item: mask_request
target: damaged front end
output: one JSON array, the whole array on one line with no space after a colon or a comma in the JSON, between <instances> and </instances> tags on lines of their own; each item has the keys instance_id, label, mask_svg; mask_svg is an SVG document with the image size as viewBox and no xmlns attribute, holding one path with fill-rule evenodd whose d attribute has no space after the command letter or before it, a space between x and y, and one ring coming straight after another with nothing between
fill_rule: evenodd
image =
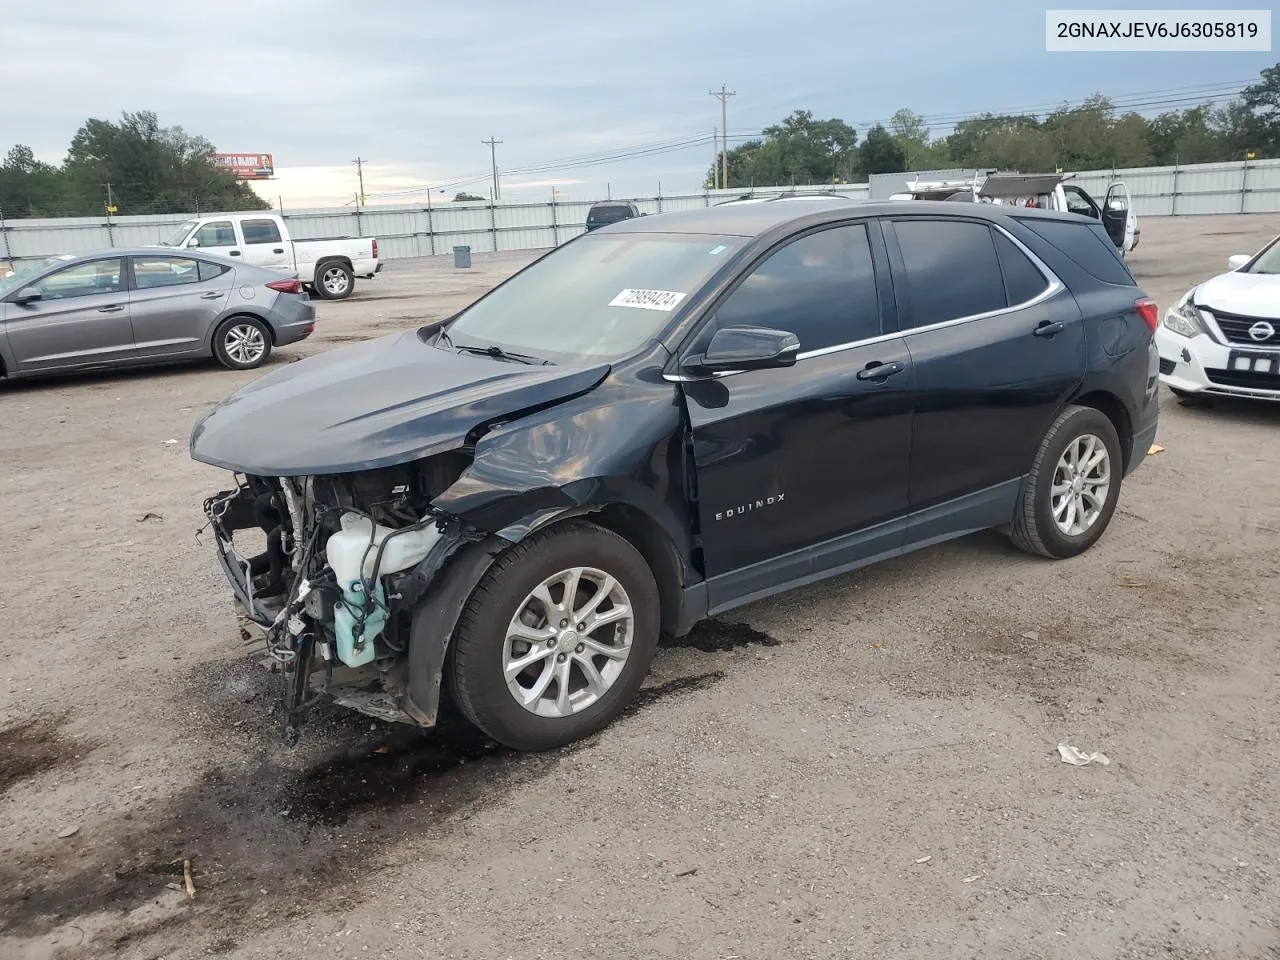
<instances>
[{"instance_id":1,"label":"damaged front end","mask_svg":"<svg viewBox=\"0 0 1280 960\"><path fill-rule=\"evenodd\" d=\"M333 475L271 477L236 474L237 486L206 499L204 509L216 538L217 556L234 592L242 639L284 680L285 740L295 744L304 713L325 694L344 706L384 720L434 725L438 703L415 703L409 677L409 642L414 610L448 560L464 546L482 540L485 534L432 506L432 499L454 482L471 460L464 452L456 451L393 467Z\"/></svg>"}]
</instances>

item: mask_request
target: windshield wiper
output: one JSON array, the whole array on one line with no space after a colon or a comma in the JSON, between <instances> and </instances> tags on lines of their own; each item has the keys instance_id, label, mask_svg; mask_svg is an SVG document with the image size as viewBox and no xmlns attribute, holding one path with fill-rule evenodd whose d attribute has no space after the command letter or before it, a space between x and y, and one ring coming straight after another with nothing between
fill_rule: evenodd
<instances>
[{"instance_id":1,"label":"windshield wiper","mask_svg":"<svg viewBox=\"0 0 1280 960\"><path fill-rule=\"evenodd\" d=\"M551 361L533 356L507 351L495 344L485 346L473 345L458 345L449 340L449 342L455 349L481 355L487 355L499 359L523 363L531 365L551 365Z\"/></svg>"}]
</instances>

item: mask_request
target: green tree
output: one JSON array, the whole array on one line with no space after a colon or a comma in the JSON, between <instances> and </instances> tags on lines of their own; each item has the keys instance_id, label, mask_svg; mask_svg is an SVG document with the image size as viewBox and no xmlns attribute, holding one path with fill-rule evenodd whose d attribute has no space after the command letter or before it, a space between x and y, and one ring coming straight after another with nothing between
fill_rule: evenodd
<instances>
[{"instance_id":1,"label":"green tree","mask_svg":"<svg viewBox=\"0 0 1280 960\"><path fill-rule=\"evenodd\" d=\"M237 180L231 171L214 165L214 146L203 138L190 136L180 127L160 128L156 114L150 111L123 114L121 123L90 118L73 138L63 170L67 191L84 215L102 213L109 193L120 215L160 212L263 210L270 206L246 184Z\"/></svg>"},{"instance_id":2,"label":"green tree","mask_svg":"<svg viewBox=\"0 0 1280 960\"><path fill-rule=\"evenodd\" d=\"M19 143L11 148L0 168L0 212L9 217L48 217L60 215L59 204L62 191L61 174L55 166L36 160L30 147Z\"/></svg>"},{"instance_id":3,"label":"green tree","mask_svg":"<svg viewBox=\"0 0 1280 960\"><path fill-rule=\"evenodd\" d=\"M874 174L902 172L907 169L905 151L883 125L877 125L871 128L859 150L858 163L859 172L866 178Z\"/></svg>"},{"instance_id":4,"label":"green tree","mask_svg":"<svg viewBox=\"0 0 1280 960\"><path fill-rule=\"evenodd\" d=\"M1280 62L1260 72L1260 81L1242 90L1240 103L1248 113L1247 125L1244 132L1250 143L1248 148L1260 156L1273 157L1280 156Z\"/></svg>"},{"instance_id":5,"label":"green tree","mask_svg":"<svg viewBox=\"0 0 1280 960\"><path fill-rule=\"evenodd\" d=\"M475 195L463 191L456 194L453 199L457 202L486 201L486 197Z\"/></svg>"},{"instance_id":6,"label":"green tree","mask_svg":"<svg viewBox=\"0 0 1280 960\"><path fill-rule=\"evenodd\" d=\"M896 112L890 120L889 129L894 139L903 149L905 156L906 170L919 170L935 168L949 164L945 141L930 141L929 130L924 118L905 108Z\"/></svg>"},{"instance_id":7,"label":"green tree","mask_svg":"<svg viewBox=\"0 0 1280 960\"><path fill-rule=\"evenodd\" d=\"M856 164L856 131L840 119L816 120L810 111L796 110L780 123L763 129L763 139L750 141L727 152L729 170L728 187L744 187L754 185L827 184L852 178ZM715 168L709 171L705 182L709 188L715 184Z\"/></svg>"}]
</instances>

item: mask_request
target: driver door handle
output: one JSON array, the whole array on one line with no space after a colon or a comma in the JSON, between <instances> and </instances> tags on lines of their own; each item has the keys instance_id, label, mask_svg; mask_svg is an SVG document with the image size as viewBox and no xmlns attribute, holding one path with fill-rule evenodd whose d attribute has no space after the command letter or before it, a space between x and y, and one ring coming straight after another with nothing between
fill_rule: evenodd
<instances>
[{"instance_id":1,"label":"driver door handle","mask_svg":"<svg viewBox=\"0 0 1280 960\"><path fill-rule=\"evenodd\" d=\"M228 255L233 257L237 257L241 255L239 250L231 250Z\"/></svg>"},{"instance_id":2,"label":"driver door handle","mask_svg":"<svg viewBox=\"0 0 1280 960\"><path fill-rule=\"evenodd\" d=\"M283 248L274 248L273 251L274 254L282 254L285 252Z\"/></svg>"},{"instance_id":3,"label":"driver door handle","mask_svg":"<svg viewBox=\"0 0 1280 960\"><path fill-rule=\"evenodd\" d=\"M223 295L219 291L209 291L201 294L199 298L208 300L217 299Z\"/></svg>"},{"instance_id":4,"label":"driver door handle","mask_svg":"<svg viewBox=\"0 0 1280 960\"><path fill-rule=\"evenodd\" d=\"M99 312L108 313L115 313L123 311L125 308L121 305L108 305L99 308Z\"/></svg>"},{"instance_id":5,"label":"driver door handle","mask_svg":"<svg viewBox=\"0 0 1280 960\"><path fill-rule=\"evenodd\" d=\"M1033 331L1034 335L1041 337L1052 337L1064 330L1064 324L1061 322L1042 321Z\"/></svg>"},{"instance_id":6,"label":"driver door handle","mask_svg":"<svg viewBox=\"0 0 1280 960\"><path fill-rule=\"evenodd\" d=\"M859 380L878 382L882 382L892 376L905 370L905 364L897 361L882 363L878 361L872 361L856 374Z\"/></svg>"}]
</instances>

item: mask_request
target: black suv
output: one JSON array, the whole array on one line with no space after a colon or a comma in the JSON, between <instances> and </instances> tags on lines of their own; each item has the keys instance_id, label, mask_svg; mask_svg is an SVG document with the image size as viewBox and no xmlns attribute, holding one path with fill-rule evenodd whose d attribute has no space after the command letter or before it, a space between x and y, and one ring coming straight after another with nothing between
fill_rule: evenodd
<instances>
[{"instance_id":1,"label":"black suv","mask_svg":"<svg viewBox=\"0 0 1280 960\"><path fill-rule=\"evenodd\" d=\"M290 734L316 689L374 716L435 725L443 695L492 738L517 749L547 749L598 731L622 711L645 677L661 631L682 636L700 619L889 557L987 528L1002 530L1022 549L1053 559L1080 555L1102 535L1115 510L1122 480L1142 462L1157 431L1156 305L1142 293L1099 222L1026 208L912 202L736 205L634 220L558 247L449 319L285 365L215 407L193 430L192 457L242 475L204 504L246 629L284 669ZM267 546L246 557L245 536Z\"/></svg>"},{"instance_id":2,"label":"black suv","mask_svg":"<svg viewBox=\"0 0 1280 960\"><path fill-rule=\"evenodd\" d=\"M610 201L593 204L589 209L585 226L587 232L591 232L602 227L626 220L643 216L634 203L623 201Z\"/></svg>"}]
</instances>

